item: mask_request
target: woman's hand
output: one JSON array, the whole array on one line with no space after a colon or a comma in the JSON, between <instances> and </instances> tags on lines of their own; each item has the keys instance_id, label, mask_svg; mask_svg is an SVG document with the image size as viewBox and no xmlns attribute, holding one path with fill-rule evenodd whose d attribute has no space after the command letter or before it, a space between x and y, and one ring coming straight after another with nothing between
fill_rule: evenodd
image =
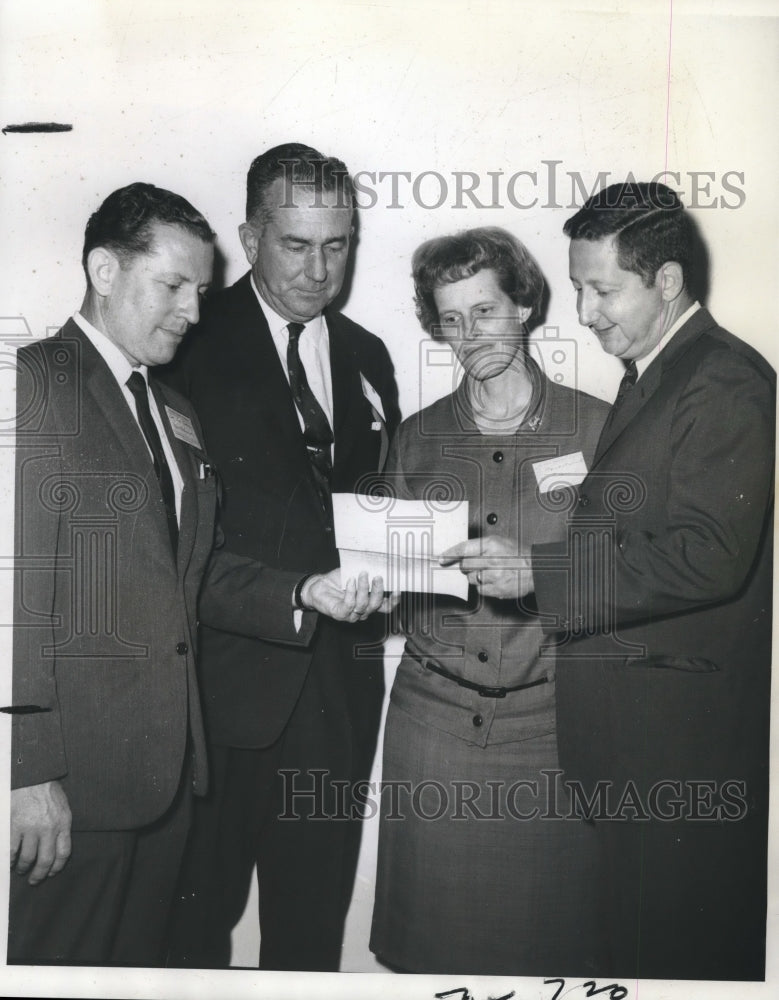
<instances>
[{"instance_id":1,"label":"woman's hand","mask_svg":"<svg viewBox=\"0 0 779 1000\"><path fill-rule=\"evenodd\" d=\"M447 566L459 563L460 571L467 575L470 584L478 588L479 593L490 597L505 598L521 598L534 591L534 584L530 557L519 553L515 542L503 536L492 535L461 542L444 552L440 558L441 564Z\"/></svg>"}]
</instances>

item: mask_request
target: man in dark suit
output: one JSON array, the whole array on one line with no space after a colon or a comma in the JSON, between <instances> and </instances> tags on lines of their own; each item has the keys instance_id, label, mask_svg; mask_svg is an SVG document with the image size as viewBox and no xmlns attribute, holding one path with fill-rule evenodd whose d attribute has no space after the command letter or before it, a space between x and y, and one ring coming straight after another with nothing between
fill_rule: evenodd
<instances>
[{"instance_id":1,"label":"man in dark suit","mask_svg":"<svg viewBox=\"0 0 779 1000\"><path fill-rule=\"evenodd\" d=\"M176 361L170 378L192 401L202 421L207 446L219 469L225 492L221 523L229 548L286 571L327 571L338 565L331 508L331 492L367 492L367 480L382 467L388 438L399 417L392 366L383 342L329 306L342 287L353 229L354 192L345 164L306 146L286 143L255 158L248 173L246 222L238 229L251 271L208 303L199 326ZM384 694L380 637L376 622L353 628L321 620L310 648L298 649L206 627L202 633L201 681L213 780L208 798L199 804L171 943L170 964L226 967L230 960L230 933L244 909L253 868L258 866L262 969L338 970L344 925L353 886L359 842L359 806L350 797L355 782L369 775Z\"/></svg>"},{"instance_id":2,"label":"man in dark suit","mask_svg":"<svg viewBox=\"0 0 779 1000\"><path fill-rule=\"evenodd\" d=\"M627 183L608 187L592 197L564 227L570 243L570 273L581 323L591 329L607 353L623 358L627 370L574 510L564 545L538 545L520 559L521 575L507 568L508 550L477 556L478 542L457 547L463 570L480 573L485 594L500 586L532 595L558 654L558 733L561 765L578 792L579 807L598 830L612 960L606 972L630 978L760 979L764 976L771 624L771 579L775 377L772 368L752 348L718 326L689 290L694 246L692 224L677 196L664 185Z\"/></svg>"},{"instance_id":3,"label":"man in dark suit","mask_svg":"<svg viewBox=\"0 0 779 1000\"><path fill-rule=\"evenodd\" d=\"M341 594L333 578L310 577L270 570L220 548L206 569L213 543L217 484L197 419L188 401L150 376L149 367L169 361L199 313L199 299L211 280L214 235L203 216L180 196L147 184L133 184L111 194L88 221L82 258L88 287L81 309L54 337L25 346L18 352L16 549L11 816L11 889L8 957L10 962L157 965L190 818L192 792L203 793L207 782L205 742L195 674L196 600L205 572L209 576L208 598L199 612L207 619L302 647L312 638L317 616L307 613L296 628L291 595L301 588L307 604L347 618L364 616L376 605L365 584Z\"/></svg>"}]
</instances>

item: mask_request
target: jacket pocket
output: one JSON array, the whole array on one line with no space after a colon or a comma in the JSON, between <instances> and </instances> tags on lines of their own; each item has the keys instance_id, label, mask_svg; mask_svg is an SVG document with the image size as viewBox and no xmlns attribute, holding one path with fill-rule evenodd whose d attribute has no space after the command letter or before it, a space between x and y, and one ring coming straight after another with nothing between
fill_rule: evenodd
<instances>
[{"instance_id":1,"label":"jacket pocket","mask_svg":"<svg viewBox=\"0 0 779 1000\"><path fill-rule=\"evenodd\" d=\"M638 668L667 669L692 673L709 673L718 672L720 668L711 660L701 657L686 657L663 654L655 654L643 658L629 659L626 662L629 667Z\"/></svg>"}]
</instances>

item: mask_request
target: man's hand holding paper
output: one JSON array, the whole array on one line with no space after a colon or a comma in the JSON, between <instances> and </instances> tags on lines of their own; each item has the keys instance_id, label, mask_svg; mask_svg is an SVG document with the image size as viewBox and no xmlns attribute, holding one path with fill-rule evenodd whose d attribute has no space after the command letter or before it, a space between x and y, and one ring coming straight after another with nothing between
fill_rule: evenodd
<instances>
[{"instance_id":1,"label":"man's hand holding paper","mask_svg":"<svg viewBox=\"0 0 779 1000\"><path fill-rule=\"evenodd\" d=\"M337 620L350 622L363 621L376 611L387 613L394 609L399 600L399 593L386 594L381 574L370 578L365 570L356 576L349 576L340 569L335 569L326 574L315 574L308 577L300 588L300 602L303 609L316 611Z\"/></svg>"}]
</instances>

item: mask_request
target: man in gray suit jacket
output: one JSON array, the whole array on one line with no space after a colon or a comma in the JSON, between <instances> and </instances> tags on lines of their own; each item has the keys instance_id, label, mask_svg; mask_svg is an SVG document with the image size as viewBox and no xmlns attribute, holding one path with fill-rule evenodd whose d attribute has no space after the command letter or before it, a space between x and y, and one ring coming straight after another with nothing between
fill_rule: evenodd
<instances>
[{"instance_id":1,"label":"man in gray suit jacket","mask_svg":"<svg viewBox=\"0 0 779 1000\"><path fill-rule=\"evenodd\" d=\"M158 965L159 953L190 818L192 793L203 794L207 784L205 743L195 672L197 601L204 575L209 578L208 597L200 612L207 620L302 647L313 637L317 609L355 621L377 606L364 580L342 592L334 576L307 577L304 592L308 612L296 624L292 599L302 575L266 569L254 561L219 550L211 561L218 487L195 413L185 399L150 376L150 367L169 361L199 313L199 300L211 281L214 235L203 216L181 197L147 184L133 184L111 194L87 224L83 256L88 288L81 310L53 337L21 348L18 357L17 476L11 823L12 876L8 956L11 962Z\"/></svg>"},{"instance_id":2,"label":"man in gray suit jacket","mask_svg":"<svg viewBox=\"0 0 779 1000\"><path fill-rule=\"evenodd\" d=\"M576 792L581 811L595 826L601 846L600 880L606 895L604 938L613 956L604 974L663 979L760 979L764 978L771 632L775 372L755 350L719 326L692 293L695 239L691 221L675 193L664 185L629 182L599 191L564 226L570 242L570 271L580 322L591 329L605 351L625 361L625 376L572 512L566 541L521 554L520 595L530 594L558 655L557 710L560 762ZM482 593L518 587L509 550L478 553L478 541L457 547L464 571L481 574Z\"/></svg>"}]
</instances>

